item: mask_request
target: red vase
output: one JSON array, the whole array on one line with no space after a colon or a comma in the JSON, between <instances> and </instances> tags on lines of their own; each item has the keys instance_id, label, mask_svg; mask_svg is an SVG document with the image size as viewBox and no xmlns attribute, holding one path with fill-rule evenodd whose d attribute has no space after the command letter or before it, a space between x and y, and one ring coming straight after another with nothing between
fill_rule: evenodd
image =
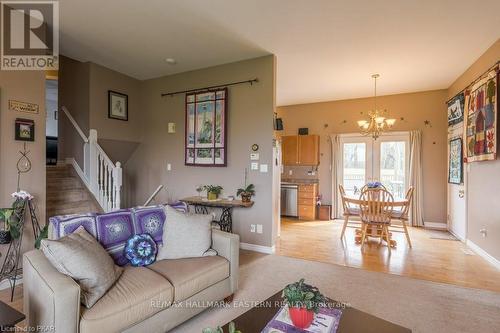
<instances>
[{"instance_id":1,"label":"red vase","mask_svg":"<svg viewBox=\"0 0 500 333\"><path fill-rule=\"evenodd\" d=\"M293 324L297 327L301 329L307 329L311 324L314 318L314 312L311 310L307 310L306 308L290 307L289 310L290 317Z\"/></svg>"}]
</instances>

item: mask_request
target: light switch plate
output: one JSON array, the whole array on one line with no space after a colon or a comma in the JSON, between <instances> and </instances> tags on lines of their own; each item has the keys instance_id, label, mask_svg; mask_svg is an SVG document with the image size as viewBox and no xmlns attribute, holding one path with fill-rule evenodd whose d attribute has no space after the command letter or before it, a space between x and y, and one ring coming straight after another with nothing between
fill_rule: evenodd
<instances>
[{"instance_id":1,"label":"light switch plate","mask_svg":"<svg viewBox=\"0 0 500 333\"><path fill-rule=\"evenodd\" d=\"M263 225L261 224L257 224L257 233L262 234L263 232Z\"/></svg>"},{"instance_id":2,"label":"light switch plate","mask_svg":"<svg viewBox=\"0 0 500 333\"><path fill-rule=\"evenodd\" d=\"M267 173L268 171L268 165L266 164L261 164L260 167L260 172L263 173Z\"/></svg>"},{"instance_id":3,"label":"light switch plate","mask_svg":"<svg viewBox=\"0 0 500 333\"><path fill-rule=\"evenodd\" d=\"M168 125L168 133L176 133L176 124L172 122L169 122Z\"/></svg>"},{"instance_id":4,"label":"light switch plate","mask_svg":"<svg viewBox=\"0 0 500 333\"><path fill-rule=\"evenodd\" d=\"M251 170L259 170L259 163L257 162L252 162L251 165Z\"/></svg>"},{"instance_id":5,"label":"light switch plate","mask_svg":"<svg viewBox=\"0 0 500 333\"><path fill-rule=\"evenodd\" d=\"M167 165L167 171L171 171L171 165L169 162Z\"/></svg>"}]
</instances>

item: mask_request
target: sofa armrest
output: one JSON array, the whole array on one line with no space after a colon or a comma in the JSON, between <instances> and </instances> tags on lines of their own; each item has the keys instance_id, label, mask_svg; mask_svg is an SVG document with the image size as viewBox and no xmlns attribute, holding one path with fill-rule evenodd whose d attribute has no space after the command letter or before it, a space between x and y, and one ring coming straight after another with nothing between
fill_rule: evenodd
<instances>
[{"instance_id":1,"label":"sofa armrest","mask_svg":"<svg viewBox=\"0 0 500 333\"><path fill-rule=\"evenodd\" d=\"M45 332L77 333L79 329L80 295L80 287L73 279L59 272L53 267L40 250L34 250L25 253L23 256L23 275L24 311L28 328L32 327Z\"/></svg>"},{"instance_id":2,"label":"sofa armrest","mask_svg":"<svg viewBox=\"0 0 500 333\"><path fill-rule=\"evenodd\" d=\"M239 236L235 234L224 232L213 228L212 239L212 248L217 251L218 255L223 257L227 259L230 263L230 276L231 290L234 294L238 287L239 258Z\"/></svg>"}]
</instances>

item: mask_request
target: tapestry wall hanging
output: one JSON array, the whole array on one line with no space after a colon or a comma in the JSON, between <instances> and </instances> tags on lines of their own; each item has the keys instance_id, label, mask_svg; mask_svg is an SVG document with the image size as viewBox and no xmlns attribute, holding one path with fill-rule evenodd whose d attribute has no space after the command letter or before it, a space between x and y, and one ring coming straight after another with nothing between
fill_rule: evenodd
<instances>
[{"instance_id":1,"label":"tapestry wall hanging","mask_svg":"<svg viewBox=\"0 0 500 333\"><path fill-rule=\"evenodd\" d=\"M227 158L227 140L226 136L227 128L227 88L223 88L204 92L187 94L186 99L185 141L185 164L193 166L226 166Z\"/></svg>"},{"instance_id":2,"label":"tapestry wall hanging","mask_svg":"<svg viewBox=\"0 0 500 333\"><path fill-rule=\"evenodd\" d=\"M470 87L466 93L465 102L465 115L466 125L464 129L465 145L465 158L466 162L470 162L492 160L496 159L497 143L497 77L498 79L497 70L493 69L484 77Z\"/></svg>"},{"instance_id":3,"label":"tapestry wall hanging","mask_svg":"<svg viewBox=\"0 0 500 333\"><path fill-rule=\"evenodd\" d=\"M461 92L461 93L451 99L448 103L448 126L452 126L459 123L463 121L464 111L464 106L465 98L463 92Z\"/></svg>"},{"instance_id":4,"label":"tapestry wall hanging","mask_svg":"<svg viewBox=\"0 0 500 333\"><path fill-rule=\"evenodd\" d=\"M449 141L449 168L448 183L455 184L461 184L463 180L463 155L462 138L454 138Z\"/></svg>"}]
</instances>

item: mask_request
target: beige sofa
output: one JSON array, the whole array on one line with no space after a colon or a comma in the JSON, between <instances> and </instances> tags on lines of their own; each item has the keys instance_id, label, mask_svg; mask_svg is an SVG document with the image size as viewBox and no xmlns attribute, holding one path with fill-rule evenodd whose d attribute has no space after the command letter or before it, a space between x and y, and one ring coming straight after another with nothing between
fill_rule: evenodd
<instances>
[{"instance_id":1,"label":"beige sofa","mask_svg":"<svg viewBox=\"0 0 500 333\"><path fill-rule=\"evenodd\" d=\"M23 258L24 309L29 327L39 327L46 332L74 333L101 332L165 332L182 323L217 302L232 295L237 290L239 257L239 239L237 235L214 230L212 238L212 248L218 252L218 256L185 259L161 260L147 267L126 267L118 282L89 310L80 304L80 286L71 278L58 272L49 262L40 250L35 250L25 253Z\"/></svg>"}]
</instances>

